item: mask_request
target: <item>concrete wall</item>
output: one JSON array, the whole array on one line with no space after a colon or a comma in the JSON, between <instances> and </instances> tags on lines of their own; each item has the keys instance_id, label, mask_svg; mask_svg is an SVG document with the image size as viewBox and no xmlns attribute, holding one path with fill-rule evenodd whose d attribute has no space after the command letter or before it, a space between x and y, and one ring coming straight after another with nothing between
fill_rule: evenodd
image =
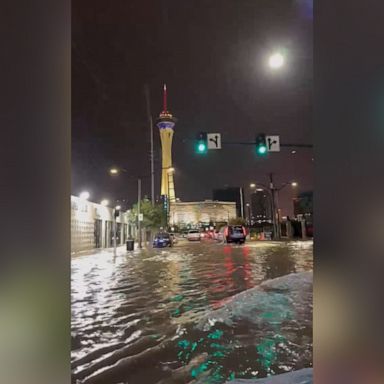
<instances>
[{"instance_id":1,"label":"concrete wall","mask_svg":"<svg viewBox=\"0 0 384 384\"><path fill-rule=\"evenodd\" d=\"M113 208L107 207L81 199L75 196L71 196L71 252L76 252L101 248L106 248L110 247L112 242L113 218ZM121 224L121 236L120 234L118 245L124 244L129 230L128 212L121 212L116 222ZM97 225L101 226L97 232ZM98 231L99 236L95 235Z\"/></svg>"},{"instance_id":2,"label":"concrete wall","mask_svg":"<svg viewBox=\"0 0 384 384\"><path fill-rule=\"evenodd\" d=\"M170 213L169 220L171 225L179 225L186 224L197 225L198 223L221 222L227 222L228 220L237 216L236 211L236 202L205 201L199 202L176 202L170 204Z\"/></svg>"}]
</instances>

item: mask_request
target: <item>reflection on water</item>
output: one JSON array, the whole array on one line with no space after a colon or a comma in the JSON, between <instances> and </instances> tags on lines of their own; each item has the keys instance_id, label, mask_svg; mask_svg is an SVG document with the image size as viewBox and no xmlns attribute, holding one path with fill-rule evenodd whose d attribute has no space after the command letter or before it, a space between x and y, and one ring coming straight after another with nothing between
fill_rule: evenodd
<instances>
[{"instance_id":1,"label":"reflection on water","mask_svg":"<svg viewBox=\"0 0 384 384\"><path fill-rule=\"evenodd\" d=\"M254 324L245 321L229 326L219 322L208 331L198 331L195 326L200 319L209 312L223 305L229 297L259 284L265 280L288 274L312 269L312 243L296 242L288 244L254 243L243 246L229 246L206 242L201 244L183 244L168 250L143 250L114 257L106 252L72 259L72 332L73 336L72 359L74 382L111 384L116 383L222 383L234 377L249 378L263 376L311 365L312 330L296 324L289 315L266 313L264 329L256 329ZM277 315L282 319L270 326Z\"/></svg>"}]
</instances>

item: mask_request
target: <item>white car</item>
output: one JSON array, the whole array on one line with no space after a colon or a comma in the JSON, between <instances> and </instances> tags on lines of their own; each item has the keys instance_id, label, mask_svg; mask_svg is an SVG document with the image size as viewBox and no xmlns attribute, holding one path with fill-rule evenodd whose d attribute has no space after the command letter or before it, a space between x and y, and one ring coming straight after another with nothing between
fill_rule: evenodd
<instances>
[{"instance_id":1,"label":"white car","mask_svg":"<svg viewBox=\"0 0 384 384\"><path fill-rule=\"evenodd\" d=\"M189 230L187 234L187 239L190 241L200 241L201 237L200 236L200 232L197 230Z\"/></svg>"}]
</instances>

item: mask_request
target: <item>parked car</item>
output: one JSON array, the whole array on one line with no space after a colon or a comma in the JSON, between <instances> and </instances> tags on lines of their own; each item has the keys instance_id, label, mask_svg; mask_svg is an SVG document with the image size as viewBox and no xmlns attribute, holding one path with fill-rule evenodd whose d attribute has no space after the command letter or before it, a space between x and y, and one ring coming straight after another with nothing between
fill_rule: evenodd
<instances>
[{"instance_id":1,"label":"parked car","mask_svg":"<svg viewBox=\"0 0 384 384\"><path fill-rule=\"evenodd\" d=\"M224 237L225 242L229 243L233 242L240 243L244 243L246 239L246 228L240 225L231 225L233 226L228 226L224 227L223 235Z\"/></svg>"},{"instance_id":2,"label":"parked car","mask_svg":"<svg viewBox=\"0 0 384 384\"><path fill-rule=\"evenodd\" d=\"M201 239L201 235L199 231L197 230L190 230L189 232L188 230L187 239L190 241L200 241Z\"/></svg>"},{"instance_id":3,"label":"parked car","mask_svg":"<svg viewBox=\"0 0 384 384\"><path fill-rule=\"evenodd\" d=\"M172 247L173 245L173 240L169 233L165 232L159 232L155 237L153 241L153 247L155 248Z\"/></svg>"}]
</instances>

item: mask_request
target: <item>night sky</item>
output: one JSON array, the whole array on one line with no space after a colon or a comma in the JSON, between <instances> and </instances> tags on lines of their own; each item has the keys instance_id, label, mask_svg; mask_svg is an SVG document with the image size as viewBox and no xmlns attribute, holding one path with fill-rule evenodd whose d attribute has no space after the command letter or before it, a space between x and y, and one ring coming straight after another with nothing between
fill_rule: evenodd
<instances>
[{"instance_id":1,"label":"night sky","mask_svg":"<svg viewBox=\"0 0 384 384\"><path fill-rule=\"evenodd\" d=\"M167 83L169 96L168 107L178 120L175 130L173 149L176 195L183 201L212 199L212 189L227 186L248 186L251 181L267 183L267 174L273 171L277 185L294 179L300 183L299 191L313 190L313 150L299 148L294 155L289 148L260 160L252 146L226 146L220 151L210 151L207 156L196 156L192 142L183 140L194 138L199 131L221 132L223 141L254 141L256 133L278 134L282 143L299 143L312 144L312 89L313 85L312 34L312 4L307 0L196 0L192 1L160 0L117 0L110 2L95 0L73 0L72 8L72 193L76 195L83 190L89 190L92 201L124 199L131 205L137 198L137 184L123 175L113 179L107 172L112 165L124 166L133 177L143 176L143 194L150 195L150 150L149 131L144 94L144 83L150 87L152 116L156 119L162 108L162 84ZM269 54L277 50L285 54L286 66L278 72L271 71L266 64ZM161 159L159 133L155 127L156 196L160 190ZM280 203L284 214L292 214L292 191L288 187L281 192Z\"/></svg>"}]
</instances>

